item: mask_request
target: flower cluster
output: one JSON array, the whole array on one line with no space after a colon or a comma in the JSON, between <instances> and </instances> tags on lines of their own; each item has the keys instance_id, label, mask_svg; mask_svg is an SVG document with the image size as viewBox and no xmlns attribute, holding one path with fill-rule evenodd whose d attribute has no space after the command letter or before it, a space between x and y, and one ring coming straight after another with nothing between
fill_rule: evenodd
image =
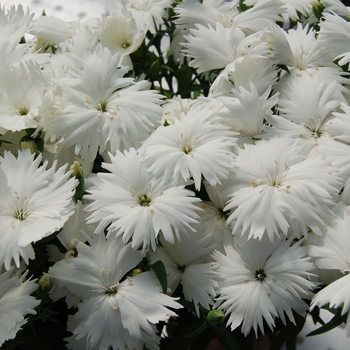
<instances>
[{"instance_id":1,"label":"flower cluster","mask_svg":"<svg viewBox=\"0 0 350 350\"><path fill-rule=\"evenodd\" d=\"M344 321L350 337L350 259L350 65L350 10L338 0L299 1L249 0L214 1L118 0L113 13L83 22L68 22L43 15L37 18L22 6L0 7L0 345L9 350L19 338L37 348L32 330L40 334L49 322L59 322L61 327L47 336L58 349L168 349L200 348L206 342L198 335L208 327L208 342L215 336L226 345L242 332L248 349L252 346L252 339L281 328L300 329L308 313L315 315L320 307L330 307L338 316L326 329ZM204 324L188 339L183 330L198 324L200 318Z\"/></svg>"}]
</instances>

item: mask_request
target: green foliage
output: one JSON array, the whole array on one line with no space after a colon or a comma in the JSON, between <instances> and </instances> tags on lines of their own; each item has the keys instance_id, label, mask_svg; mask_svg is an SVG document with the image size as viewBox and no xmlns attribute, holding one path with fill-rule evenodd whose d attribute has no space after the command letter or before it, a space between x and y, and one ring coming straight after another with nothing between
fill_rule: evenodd
<instances>
[{"instance_id":1,"label":"green foliage","mask_svg":"<svg viewBox=\"0 0 350 350\"><path fill-rule=\"evenodd\" d=\"M306 335L309 336L307 337L323 334L337 327L343 323L345 323L348 315L346 312L343 316L342 313L342 308L336 308L338 309L331 308L327 305L322 308L325 309L332 313L334 316L328 323L324 324L324 322L319 322L324 325Z\"/></svg>"},{"instance_id":2,"label":"green foliage","mask_svg":"<svg viewBox=\"0 0 350 350\"><path fill-rule=\"evenodd\" d=\"M285 326L278 332L276 336L271 343L269 350L280 350L284 343L287 350L291 350L296 349L296 344L297 336L300 332L304 326L305 322L305 317L301 316L293 311L293 315L295 320L295 324L288 320Z\"/></svg>"},{"instance_id":3,"label":"green foliage","mask_svg":"<svg viewBox=\"0 0 350 350\"><path fill-rule=\"evenodd\" d=\"M157 277L162 287L163 291L163 293L166 293L167 291L167 276L165 267L162 261L160 260L159 260L149 266L153 271Z\"/></svg>"},{"instance_id":4,"label":"green foliage","mask_svg":"<svg viewBox=\"0 0 350 350\"><path fill-rule=\"evenodd\" d=\"M164 22L164 28L160 29L154 35L148 32L146 39L138 49L130 55L133 63L133 74L137 77L143 75L152 83L152 88L156 89L163 95L169 99L178 94L183 98L195 98L201 95L207 96L209 91L209 82L204 76L198 75L195 69L189 66L187 60L181 62L168 53L163 51L161 45L162 39L167 39L171 41L174 36L175 25L172 19ZM168 18L174 19L174 11L171 7L168 11Z\"/></svg>"}]
</instances>

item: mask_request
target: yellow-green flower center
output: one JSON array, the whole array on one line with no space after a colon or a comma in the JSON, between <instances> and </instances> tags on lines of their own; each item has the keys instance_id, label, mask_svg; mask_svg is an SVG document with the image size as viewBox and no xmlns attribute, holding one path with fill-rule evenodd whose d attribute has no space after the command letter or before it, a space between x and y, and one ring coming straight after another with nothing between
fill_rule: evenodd
<instances>
[{"instance_id":1,"label":"yellow-green flower center","mask_svg":"<svg viewBox=\"0 0 350 350\"><path fill-rule=\"evenodd\" d=\"M23 106L18 110L18 114L22 116L24 116L28 114L29 112L29 110L25 104L24 106Z\"/></svg>"},{"instance_id":2,"label":"yellow-green flower center","mask_svg":"<svg viewBox=\"0 0 350 350\"><path fill-rule=\"evenodd\" d=\"M117 294L117 290L118 290L119 283L116 284L111 286L108 286L105 290L105 294L108 295L113 295Z\"/></svg>"},{"instance_id":3,"label":"yellow-green flower center","mask_svg":"<svg viewBox=\"0 0 350 350\"><path fill-rule=\"evenodd\" d=\"M29 214L23 207L18 207L20 208L17 208L14 214L14 218L16 218L18 220L23 221L27 218Z\"/></svg>"},{"instance_id":4,"label":"yellow-green flower center","mask_svg":"<svg viewBox=\"0 0 350 350\"><path fill-rule=\"evenodd\" d=\"M139 197L138 198L138 203L142 206L149 206L150 202L151 204L151 199L148 195L144 194L146 195L143 195Z\"/></svg>"},{"instance_id":5,"label":"yellow-green flower center","mask_svg":"<svg viewBox=\"0 0 350 350\"><path fill-rule=\"evenodd\" d=\"M107 111L108 102L106 101L102 101L98 103L96 107L98 111L104 112L108 112Z\"/></svg>"},{"instance_id":6,"label":"yellow-green flower center","mask_svg":"<svg viewBox=\"0 0 350 350\"><path fill-rule=\"evenodd\" d=\"M130 47L131 45L131 40L125 39L123 39L121 45L123 49L126 49Z\"/></svg>"},{"instance_id":7,"label":"yellow-green flower center","mask_svg":"<svg viewBox=\"0 0 350 350\"><path fill-rule=\"evenodd\" d=\"M190 146L184 146L182 149L185 154L188 154L192 152L192 147Z\"/></svg>"}]
</instances>

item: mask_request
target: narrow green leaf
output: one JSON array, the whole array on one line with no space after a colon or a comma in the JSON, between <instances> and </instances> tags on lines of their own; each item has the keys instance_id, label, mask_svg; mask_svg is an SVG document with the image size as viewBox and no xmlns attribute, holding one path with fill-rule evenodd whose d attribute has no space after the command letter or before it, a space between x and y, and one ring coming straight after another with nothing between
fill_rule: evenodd
<instances>
[{"instance_id":1,"label":"narrow green leaf","mask_svg":"<svg viewBox=\"0 0 350 350\"><path fill-rule=\"evenodd\" d=\"M233 334L222 324L220 324L216 326L212 326L212 328L218 337L220 341L224 344L226 349L231 350L239 350L241 349L238 344L234 338Z\"/></svg>"},{"instance_id":2,"label":"narrow green leaf","mask_svg":"<svg viewBox=\"0 0 350 350\"><path fill-rule=\"evenodd\" d=\"M322 306L322 309L324 309L328 311L334 315L336 315L340 313L342 308L333 308L328 305L330 304L325 304L327 305Z\"/></svg>"},{"instance_id":3,"label":"narrow green leaf","mask_svg":"<svg viewBox=\"0 0 350 350\"><path fill-rule=\"evenodd\" d=\"M152 270L153 270L159 281L162 287L163 291L163 293L166 293L167 291L167 276L165 267L162 261L160 260L158 260L150 266Z\"/></svg>"},{"instance_id":4,"label":"narrow green leaf","mask_svg":"<svg viewBox=\"0 0 350 350\"><path fill-rule=\"evenodd\" d=\"M326 324L325 323L320 316L320 308L318 307L314 307L316 308L312 308L314 309L308 313L311 315L311 316L313 320L314 325L315 324L320 323L322 325Z\"/></svg>"},{"instance_id":5,"label":"narrow green leaf","mask_svg":"<svg viewBox=\"0 0 350 350\"><path fill-rule=\"evenodd\" d=\"M176 301L183 306L188 310L194 313L195 312L195 308L193 302L188 301L183 299L180 299Z\"/></svg>"},{"instance_id":6,"label":"narrow green leaf","mask_svg":"<svg viewBox=\"0 0 350 350\"><path fill-rule=\"evenodd\" d=\"M200 334L201 333L209 327L209 324L206 320L198 329L191 333L185 336L188 337L193 337Z\"/></svg>"},{"instance_id":7,"label":"narrow green leaf","mask_svg":"<svg viewBox=\"0 0 350 350\"><path fill-rule=\"evenodd\" d=\"M169 71L173 73L174 73L174 69L168 65L164 64L163 65L162 63L161 68L163 71L164 69Z\"/></svg>"},{"instance_id":8,"label":"narrow green leaf","mask_svg":"<svg viewBox=\"0 0 350 350\"><path fill-rule=\"evenodd\" d=\"M341 315L340 313L336 315L329 321L329 322L317 329L313 331L306 335L307 337L312 336L319 335L327 332L337 327L341 324L345 322L347 318L347 314Z\"/></svg>"},{"instance_id":9,"label":"narrow green leaf","mask_svg":"<svg viewBox=\"0 0 350 350\"><path fill-rule=\"evenodd\" d=\"M295 325L290 321L288 320L286 325L285 325L277 336L272 342L269 350L280 350L284 343L286 343L287 347L288 350L295 348L296 342L296 338L297 336L303 328L305 324L305 317L301 316L298 314L294 313L294 318L296 323Z\"/></svg>"}]
</instances>

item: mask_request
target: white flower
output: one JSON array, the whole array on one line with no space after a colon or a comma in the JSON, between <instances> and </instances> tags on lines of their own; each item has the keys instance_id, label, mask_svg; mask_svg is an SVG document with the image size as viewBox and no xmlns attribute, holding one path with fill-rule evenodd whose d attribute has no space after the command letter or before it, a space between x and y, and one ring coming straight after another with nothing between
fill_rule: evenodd
<instances>
[{"instance_id":1,"label":"white flower","mask_svg":"<svg viewBox=\"0 0 350 350\"><path fill-rule=\"evenodd\" d=\"M214 278L216 273L213 269L213 265L211 261L210 256L213 250L212 240L210 236L201 234L199 231L195 232L187 232L183 231L179 237L172 244L161 239L161 247L157 248L155 252L148 252L147 257L151 264L159 260L163 262L167 273L168 281L168 286L173 294L181 282L185 299L189 301L193 302L197 316L199 316L199 304L208 310L213 303L212 299L216 294L217 283Z\"/></svg>"},{"instance_id":2,"label":"white flower","mask_svg":"<svg viewBox=\"0 0 350 350\"><path fill-rule=\"evenodd\" d=\"M152 34L156 33L158 26L164 23L163 18L169 17L166 10L171 7L172 0L122 0L121 2L132 14L140 30L146 32L149 30Z\"/></svg>"},{"instance_id":3,"label":"white flower","mask_svg":"<svg viewBox=\"0 0 350 350\"><path fill-rule=\"evenodd\" d=\"M341 202L339 202L334 211L340 216L336 216L332 223L328 225L323 235L321 236L310 235L309 240L308 238L309 255L314 258L316 264L319 268L328 269L334 269L342 271L344 273L350 271L350 261L348 258L350 251L350 216L347 212L347 207Z\"/></svg>"},{"instance_id":4,"label":"white flower","mask_svg":"<svg viewBox=\"0 0 350 350\"><path fill-rule=\"evenodd\" d=\"M183 2L178 6L175 9L179 17L175 22L181 29L186 28L193 28L195 24L207 25L215 27L216 23L221 23L224 27L228 28L235 25L247 32L256 32L265 28L267 23L270 21L277 21L281 12L281 7L280 3L272 0L265 0L255 1L251 4L246 1L244 5L251 7L242 12L239 6L235 1L223 1L204 1L201 3Z\"/></svg>"},{"instance_id":5,"label":"white flower","mask_svg":"<svg viewBox=\"0 0 350 350\"><path fill-rule=\"evenodd\" d=\"M187 42L183 44L185 48L184 53L189 57L194 59L188 65L197 69L198 73L206 72L215 69L221 69L226 67L227 65L244 56L259 58L265 58L269 56L270 50L266 42L263 41L261 37L262 33L258 33L247 36L243 31L235 26L226 29L221 23L217 23L215 28L211 26L207 27L202 25L197 24L195 29L190 29L189 35L185 36Z\"/></svg>"},{"instance_id":6,"label":"white flower","mask_svg":"<svg viewBox=\"0 0 350 350\"><path fill-rule=\"evenodd\" d=\"M283 92L285 81L294 80L304 74L310 76L318 76L320 81L327 81L328 84L336 79L338 89L348 95L348 90L340 84L348 85L348 79L344 77L344 73L341 68L334 63L332 58L324 52L324 47L317 38L315 30L311 29L307 24L304 28L299 21L296 29L291 29L286 31L276 25L270 25L269 36L269 42L274 53L273 61L277 64L286 65L289 70L289 74L282 72L279 83L275 87L275 91Z\"/></svg>"},{"instance_id":7,"label":"white flower","mask_svg":"<svg viewBox=\"0 0 350 350\"><path fill-rule=\"evenodd\" d=\"M233 23L233 17L239 14L237 6L233 3L222 0L216 0L214 1L204 1L200 3L189 1L184 1L178 4L174 9L177 15L176 21L174 21L178 28L183 30L186 28L194 28L196 24L216 26L216 22L220 22L226 27L231 27Z\"/></svg>"},{"instance_id":8,"label":"white flower","mask_svg":"<svg viewBox=\"0 0 350 350\"><path fill-rule=\"evenodd\" d=\"M56 245L48 245L47 248L50 255L49 261L53 261L54 262L60 260L65 256L67 257L72 256L76 256L76 245L80 242L85 242L93 235L96 225L89 225L86 223L86 219L89 213L84 210L84 207L81 201L77 201L75 205L75 210L74 214L70 216L57 236L58 239L65 248L68 251L64 254L61 253Z\"/></svg>"},{"instance_id":9,"label":"white flower","mask_svg":"<svg viewBox=\"0 0 350 350\"><path fill-rule=\"evenodd\" d=\"M350 275L348 274L336 280L316 294L313 299L310 306L312 310L316 306L322 307L329 303L329 307L334 308L342 307L341 315L348 313L345 323L346 323L346 333L347 337L350 337L350 297L349 299L350 291Z\"/></svg>"},{"instance_id":10,"label":"white flower","mask_svg":"<svg viewBox=\"0 0 350 350\"><path fill-rule=\"evenodd\" d=\"M5 36L5 37L0 35L0 50L2 53L0 56L0 66L3 66L12 67L20 61L25 53L26 49L27 49L25 44L19 44L15 36Z\"/></svg>"},{"instance_id":11,"label":"white flower","mask_svg":"<svg viewBox=\"0 0 350 350\"><path fill-rule=\"evenodd\" d=\"M174 21L176 28L174 33L174 37L170 44L170 53L176 58L180 57L181 61L183 58L181 50L180 52L181 47L180 43L184 42L184 35L188 34L189 29L194 29L197 24L205 26L210 25L211 27L215 27L217 22L221 22L224 27L231 27L233 24L233 17L239 13L237 6L233 3L222 0L209 1L211 0L200 3L189 1L183 1L177 4L174 8L177 17Z\"/></svg>"},{"instance_id":12,"label":"white flower","mask_svg":"<svg viewBox=\"0 0 350 350\"><path fill-rule=\"evenodd\" d=\"M311 310L316 306L322 307L327 304L331 307L335 308L342 307L341 315L345 315L350 309L350 277L349 273L350 269L350 262L349 258L350 252L350 217L349 208L340 202L335 209L336 213L339 215L325 231L323 236L310 236L308 247L310 256L314 258L315 262L318 267L332 271L340 271L344 276L331 283L316 294L311 303ZM346 333L349 338L350 335L350 312L346 321Z\"/></svg>"},{"instance_id":13,"label":"white flower","mask_svg":"<svg viewBox=\"0 0 350 350\"><path fill-rule=\"evenodd\" d=\"M136 51L141 44L146 34L138 30L137 25L135 20L128 11L122 11L119 15L109 16L102 16L101 27L99 31L99 35L100 41L102 45L108 47L113 54L117 52L119 53L121 57L122 57Z\"/></svg>"},{"instance_id":14,"label":"white flower","mask_svg":"<svg viewBox=\"0 0 350 350\"><path fill-rule=\"evenodd\" d=\"M28 7L26 12L23 11L23 6L19 4L17 8L13 5L5 12L5 6L0 5L0 53L1 51L0 60L0 66L4 66L11 67L19 62L23 57L27 49L27 44L20 44L20 40L25 34L25 33L31 26L30 22L34 14L30 14Z\"/></svg>"},{"instance_id":15,"label":"white flower","mask_svg":"<svg viewBox=\"0 0 350 350\"><path fill-rule=\"evenodd\" d=\"M237 16L234 19L234 24L238 27L249 33L253 32L257 32L261 30L265 30L266 26L271 22L275 22L280 21L280 16L283 10L281 2L273 0L252 0L254 1L245 0L243 5L253 6L243 11Z\"/></svg>"},{"instance_id":16,"label":"white flower","mask_svg":"<svg viewBox=\"0 0 350 350\"><path fill-rule=\"evenodd\" d=\"M198 215L196 213L197 208L193 203L200 202L198 198L193 197L194 193L181 186L174 186L170 183L153 177L147 170L146 166L141 163L141 155L132 147L129 152L117 152L113 157L110 153L111 164L103 163L103 167L111 173L98 173L99 180L93 188L89 189L89 194L84 197L93 201L86 209L92 213L88 219L88 223L98 222L96 233L107 227L108 234L114 236L123 236L123 241L128 242L132 237L132 247L136 249L142 245L144 251L151 247L154 251L156 247L157 237L161 231L166 241L174 242L174 235L178 236L180 231L190 227L197 222Z\"/></svg>"},{"instance_id":17,"label":"white flower","mask_svg":"<svg viewBox=\"0 0 350 350\"><path fill-rule=\"evenodd\" d=\"M313 0L282 0L282 7L284 11L281 15L282 15L286 24L290 24L290 19L294 21L299 21L301 16L303 16L307 18L312 12L312 10Z\"/></svg>"},{"instance_id":18,"label":"white flower","mask_svg":"<svg viewBox=\"0 0 350 350\"><path fill-rule=\"evenodd\" d=\"M306 74L296 79L287 82L282 96L278 102L278 107L279 115L267 115L266 118L270 125L264 128L266 134L261 136L265 138L277 135L280 137L287 136L298 140L298 143L304 145L305 149L305 154L309 153L314 147L321 145L326 142L331 144L331 147L336 147L335 144L338 140L349 140L350 124L348 116L339 115L339 119L333 112L336 111L340 103L334 96L337 89L337 84L334 80L331 84L326 81L320 81L317 76L311 77Z\"/></svg>"},{"instance_id":19,"label":"white flower","mask_svg":"<svg viewBox=\"0 0 350 350\"><path fill-rule=\"evenodd\" d=\"M40 300L35 299L35 297L29 295L34 292L37 288L36 280L25 280L26 273L18 277L14 275L14 268L12 267L7 271L0 273L0 347L7 340L15 338L16 334L27 321L25 316L31 314L36 314L34 308L40 304Z\"/></svg>"},{"instance_id":20,"label":"white flower","mask_svg":"<svg viewBox=\"0 0 350 350\"><path fill-rule=\"evenodd\" d=\"M251 87L252 83L261 97L277 80L277 72L273 63L272 60L246 56L241 59L236 60L225 67L225 68L218 76L210 86L210 96L222 95L231 97L235 91L239 91L240 87L248 91Z\"/></svg>"},{"instance_id":21,"label":"white flower","mask_svg":"<svg viewBox=\"0 0 350 350\"><path fill-rule=\"evenodd\" d=\"M52 101L46 94L49 89L49 85L43 76L39 66L31 62L26 64L20 63L18 67L9 68L5 66L0 68L0 130L19 131L23 129L32 128L38 126L41 114L50 106Z\"/></svg>"},{"instance_id":22,"label":"white flower","mask_svg":"<svg viewBox=\"0 0 350 350\"><path fill-rule=\"evenodd\" d=\"M22 5L18 5L17 8L13 5L5 11L5 5L0 6L0 36L3 37L11 36L15 42L19 42L21 38L30 27L31 21L35 13L30 14L28 7L25 13Z\"/></svg>"},{"instance_id":23,"label":"white flower","mask_svg":"<svg viewBox=\"0 0 350 350\"><path fill-rule=\"evenodd\" d=\"M331 164L339 170L339 174L338 176L342 178L344 186L341 193L341 199L345 204L350 204L350 146L349 144L329 139L331 141L317 147L313 148L313 154L320 154L324 156L330 160ZM339 129L345 139L346 135L343 131L347 129L345 126L343 130ZM348 116L349 115L343 115L342 118L345 122Z\"/></svg>"},{"instance_id":24,"label":"white flower","mask_svg":"<svg viewBox=\"0 0 350 350\"><path fill-rule=\"evenodd\" d=\"M325 9L323 13L327 13L327 12L336 14L345 18L347 18L349 15L349 10L347 6L342 2L337 0L322 0L322 5L326 6L325 7Z\"/></svg>"},{"instance_id":25,"label":"white flower","mask_svg":"<svg viewBox=\"0 0 350 350\"><path fill-rule=\"evenodd\" d=\"M262 131L264 126L264 122L272 113L272 109L278 101L278 93L270 97L271 90L270 86L260 97L254 84L250 82L250 86L248 90L241 86L239 86L237 90L231 90L235 98L222 98L222 101L226 108L217 114L222 118L222 124L229 126L232 131L239 133L237 142L240 147L244 147L245 143L253 143Z\"/></svg>"},{"instance_id":26,"label":"white flower","mask_svg":"<svg viewBox=\"0 0 350 350\"><path fill-rule=\"evenodd\" d=\"M74 178L69 178L70 172L65 172L65 167L61 167L56 171L56 165L47 170L47 162L40 166L41 158L40 154L35 160L28 149L18 153L17 159L9 152L5 152L4 157L0 157L0 243L2 250L0 257L0 263L4 263L7 270L10 266L12 259L18 267L20 263L19 256L28 264L28 259L34 259L34 252L31 244L61 229L74 210L72 199L77 182Z\"/></svg>"},{"instance_id":27,"label":"white flower","mask_svg":"<svg viewBox=\"0 0 350 350\"><path fill-rule=\"evenodd\" d=\"M49 47L63 42L72 37L73 33L73 26L69 23L55 17L44 16L40 16L32 21L33 25L29 32L31 34L36 36L37 38L35 42L33 50L36 51L46 51Z\"/></svg>"},{"instance_id":28,"label":"white flower","mask_svg":"<svg viewBox=\"0 0 350 350\"><path fill-rule=\"evenodd\" d=\"M225 199L223 198L222 193L226 188L225 183L226 179L222 185L212 186L204 181L205 189L209 197L210 201L204 201L199 205L203 211L199 212L200 218L200 226L196 229L205 235L209 235L212 241L213 249L214 249L224 252L224 245L232 245L234 238L232 234L232 227L226 223L231 212L223 210L227 204Z\"/></svg>"},{"instance_id":29,"label":"white flower","mask_svg":"<svg viewBox=\"0 0 350 350\"><path fill-rule=\"evenodd\" d=\"M193 104L194 105L197 101L189 98L185 99L181 98L181 96L175 96L171 99L169 99L162 105L163 111L162 116L161 125L167 125L174 124L175 121L181 119L181 115L183 114L187 114Z\"/></svg>"},{"instance_id":30,"label":"white flower","mask_svg":"<svg viewBox=\"0 0 350 350\"><path fill-rule=\"evenodd\" d=\"M322 157L306 157L302 155L304 147L296 145L296 141L286 138L273 138L268 141L262 140L253 145L246 145L245 149L239 149L234 162L234 171L229 175L233 185L227 189L226 193L230 199L224 210L234 210L227 221L233 225L233 233L237 233L242 228L242 234L248 233L249 238L261 237L266 234L272 242L275 236L280 236L280 232L287 235L289 227L298 237L300 232L306 236L309 228L317 234L322 234L321 229L334 215L330 208L333 204L332 197L338 194L342 185L339 178L335 175L336 170Z\"/></svg>"},{"instance_id":31,"label":"white flower","mask_svg":"<svg viewBox=\"0 0 350 350\"><path fill-rule=\"evenodd\" d=\"M132 78L123 78L128 68L118 68L120 58L119 54L112 55L108 48L103 48L99 46L96 52L83 59L76 56L73 57L80 68L70 67L75 71L72 78L61 79L59 82L67 94L69 102L63 111L55 120L56 126L54 130L54 134L65 137L64 144L66 148L75 145L75 153L92 160L96 157L98 150L101 154L108 147L112 153L119 149L128 149L132 147L139 147L141 141L148 137L149 133L161 118L161 97L156 91L148 90L150 83L144 80L136 81Z\"/></svg>"},{"instance_id":32,"label":"white flower","mask_svg":"<svg viewBox=\"0 0 350 350\"><path fill-rule=\"evenodd\" d=\"M247 241L245 236L235 237L234 246L225 246L225 254L217 251L212 254L217 263L217 270L221 275L219 281L218 297L214 307L224 310L228 320L227 324L233 330L241 325L241 331L247 336L253 327L256 337L259 328L264 335L264 320L271 330L275 325L275 318L279 317L285 325L287 316L291 322L295 323L292 310L304 316L308 306L302 299L309 299L311 295L310 290L314 289L314 284L308 280L314 265L310 262L310 258L306 257L307 248L301 246L301 241L292 245L290 240L283 241L275 240L273 244L264 236L262 240L252 239Z\"/></svg>"},{"instance_id":33,"label":"white flower","mask_svg":"<svg viewBox=\"0 0 350 350\"><path fill-rule=\"evenodd\" d=\"M319 35L318 39L320 44L333 60L339 60L339 65L342 66L350 62L350 53L347 49L350 42L350 23L340 16L334 13L326 13L322 16L324 20L320 22L320 28Z\"/></svg>"},{"instance_id":34,"label":"white flower","mask_svg":"<svg viewBox=\"0 0 350 350\"><path fill-rule=\"evenodd\" d=\"M299 21L296 29L290 29L286 31L275 24L270 24L270 40L269 42L274 53L274 60L279 64L286 65L291 68L297 68L301 70L304 70L311 67L317 67L330 65L332 64L332 60L325 56L318 40L316 39L315 30L311 29L307 25L303 28L302 24Z\"/></svg>"},{"instance_id":35,"label":"white flower","mask_svg":"<svg viewBox=\"0 0 350 350\"><path fill-rule=\"evenodd\" d=\"M161 125L144 143L144 158L150 165L149 171L155 175L163 177L166 183L173 180L176 185L186 182L192 177L194 181L196 189L200 189L201 185L202 176L213 186L220 182L220 178L226 178L234 156L230 148L235 145L235 140L232 136L236 135L236 133L228 131L226 127L214 121L215 111L197 107L190 109L187 114L182 114L181 120L175 120L174 124L165 127Z\"/></svg>"},{"instance_id":36,"label":"white flower","mask_svg":"<svg viewBox=\"0 0 350 350\"><path fill-rule=\"evenodd\" d=\"M86 348L106 349L111 346L114 350L127 348L141 350L145 344L155 350L159 341L154 325L160 321L165 321L171 316L176 316L175 312L169 310L168 306L176 309L181 307L174 299L162 293L160 284L153 273L145 272L134 275L126 275L142 260L143 254L139 251L133 251L130 243L124 245L121 239L110 235L106 240L103 233L92 237L89 241L89 246L82 243L77 244L78 257L70 259L69 263L54 265L49 271L53 280L60 288L65 287L73 293L81 298L82 302L78 306L79 311L73 316L80 323L73 332L77 340L86 336Z\"/></svg>"}]
</instances>

